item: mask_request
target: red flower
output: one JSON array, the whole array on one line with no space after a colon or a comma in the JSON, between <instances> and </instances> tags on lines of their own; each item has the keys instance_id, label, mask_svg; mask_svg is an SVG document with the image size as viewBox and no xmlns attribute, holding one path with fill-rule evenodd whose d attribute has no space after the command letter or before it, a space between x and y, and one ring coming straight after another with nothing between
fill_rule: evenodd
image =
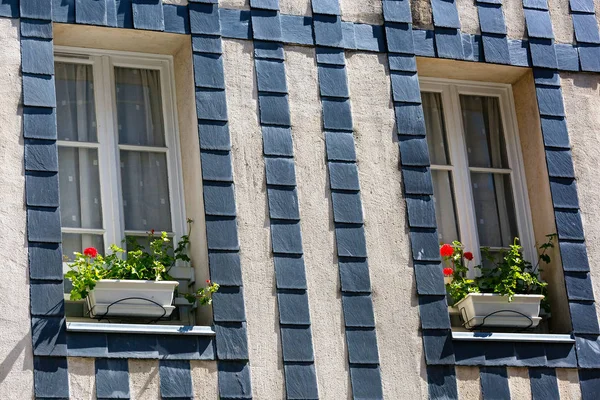
<instances>
[{"instance_id":1,"label":"red flower","mask_svg":"<svg viewBox=\"0 0 600 400\"><path fill-rule=\"evenodd\" d=\"M206 280L206 283L210 283L210 280Z\"/></svg>"},{"instance_id":2,"label":"red flower","mask_svg":"<svg viewBox=\"0 0 600 400\"><path fill-rule=\"evenodd\" d=\"M473 253L469 252L465 252L463 255L465 259L469 260L469 261L473 260L474 256L473 257Z\"/></svg>"},{"instance_id":3,"label":"red flower","mask_svg":"<svg viewBox=\"0 0 600 400\"><path fill-rule=\"evenodd\" d=\"M98 251L94 247L91 247L84 249L83 254L89 257L94 258L98 255Z\"/></svg>"},{"instance_id":4,"label":"red flower","mask_svg":"<svg viewBox=\"0 0 600 400\"><path fill-rule=\"evenodd\" d=\"M448 244L444 244L440 249L440 253L442 257L450 257L453 255L454 251L453 247L452 246Z\"/></svg>"},{"instance_id":5,"label":"red flower","mask_svg":"<svg viewBox=\"0 0 600 400\"><path fill-rule=\"evenodd\" d=\"M150 233L152 234L150 235L154 235L155 231L154 229L151 229Z\"/></svg>"},{"instance_id":6,"label":"red flower","mask_svg":"<svg viewBox=\"0 0 600 400\"><path fill-rule=\"evenodd\" d=\"M443 274L446 276L452 276L454 272L455 271L451 268L447 267L443 269Z\"/></svg>"}]
</instances>

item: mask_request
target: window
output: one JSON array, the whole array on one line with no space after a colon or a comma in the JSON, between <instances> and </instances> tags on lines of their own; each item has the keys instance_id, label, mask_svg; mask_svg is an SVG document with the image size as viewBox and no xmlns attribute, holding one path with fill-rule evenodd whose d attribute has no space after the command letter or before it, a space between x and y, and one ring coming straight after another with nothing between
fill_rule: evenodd
<instances>
[{"instance_id":1,"label":"window","mask_svg":"<svg viewBox=\"0 0 600 400\"><path fill-rule=\"evenodd\" d=\"M497 252L511 244L515 237L519 237L526 257L534 262L536 254L528 199L511 89L509 85L471 83L432 79L421 79L422 98L431 163L431 171L434 188L434 198L439 241L446 243L459 240L475 254L475 266L482 261L480 252L473 250L485 247Z\"/></svg>"},{"instance_id":2,"label":"window","mask_svg":"<svg viewBox=\"0 0 600 400\"><path fill-rule=\"evenodd\" d=\"M185 232L182 199L179 148L174 112L171 60L165 57L143 57L135 55L111 54L101 52L79 53L71 49L59 49L55 57L55 68L61 221L63 241L63 254L70 259L74 252L92 246L104 252L111 243L119 244L126 240L134 240L144 245L149 230L166 231L176 238Z\"/></svg>"}]
</instances>

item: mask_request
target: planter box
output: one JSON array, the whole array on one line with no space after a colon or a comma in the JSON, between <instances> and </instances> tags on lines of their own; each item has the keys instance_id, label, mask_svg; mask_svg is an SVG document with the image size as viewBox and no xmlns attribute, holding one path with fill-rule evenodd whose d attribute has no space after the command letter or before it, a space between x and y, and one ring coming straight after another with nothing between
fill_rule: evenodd
<instances>
[{"instance_id":1,"label":"planter box","mask_svg":"<svg viewBox=\"0 0 600 400\"><path fill-rule=\"evenodd\" d=\"M454 306L458 308L459 313L463 319L463 325L468 329L472 329L479 326L494 327L535 328L541 320L539 316L540 308L540 303L544 296L542 295L515 295L510 303L508 297L496 294L480 293L473 293L468 295Z\"/></svg>"},{"instance_id":2,"label":"planter box","mask_svg":"<svg viewBox=\"0 0 600 400\"><path fill-rule=\"evenodd\" d=\"M157 318L170 316L175 307L172 305L174 292L179 283L175 281L153 281L131 280L100 280L89 294L87 298L87 302L92 318L107 316L114 317L146 317Z\"/></svg>"}]
</instances>

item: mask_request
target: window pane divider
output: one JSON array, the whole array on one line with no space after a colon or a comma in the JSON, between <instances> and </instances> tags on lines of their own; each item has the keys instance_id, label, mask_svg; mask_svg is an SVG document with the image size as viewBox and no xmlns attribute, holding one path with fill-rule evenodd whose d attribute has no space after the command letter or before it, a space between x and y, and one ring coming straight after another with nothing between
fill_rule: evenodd
<instances>
[{"instance_id":1,"label":"window pane divider","mask_svg":"<svg viewBox=\"0 0 600 400\"><path fill-rule=\"evenodd\" d=\"M469 167L470 172L483 173L504 174L512 174L512 169L500 168L478 167L477 167Z\"/></svg>"},{"instance_id":2,"label":"window pane divider","mask_svg":"<svg viewBox=\"0 0 600 400\"><path fill-rule=\"evenodd\" d=\"M62 233L73 234L86 234L99 235L103 235L106 231L105 229L83 228L62 227L61 229Z\"/></svg>"},{"instance_id":3,"label":"window pane divider","mask_svg":"<svg viewBox=\"0 0 600 400\"><path fill-rule=\"evenodd\" d=\"M67 147L84 148L88 148L97 149L100 147L100 143L90 142L71 141L67 140L57 140L57 145L61 147Z\"/></svg>"},{"instance_id":4,"label":"window pane divider","mask_svg":"<svg viewBox=\"0 0 600 400\"><path fill-rule=\"evenodd\" d=\"M119 144L118 147L121 150L129 151L144 152L169 153L168 152L168 148L166 147L155 147L151 146L133 145Z\"/></svg>"},{"instance_id":5,"label":"window pane divider","mask_svg":"<svg viewBox=\"0 0 600 400\"><path fill-rule=\"evenodd\" d=\"M452 165L431 165L431 169L433 170L437 170L450 171L450 172L454 171L454 166Z\"/></svg>"}]
</instances>

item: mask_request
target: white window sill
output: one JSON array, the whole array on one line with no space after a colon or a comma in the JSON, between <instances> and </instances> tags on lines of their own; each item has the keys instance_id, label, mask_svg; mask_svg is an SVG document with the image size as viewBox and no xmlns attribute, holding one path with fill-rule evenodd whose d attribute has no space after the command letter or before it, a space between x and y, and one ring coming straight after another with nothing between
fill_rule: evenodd
<instances>
[{"instance_id":1,"label":"white window sill","mask_svg":"<svg viewBox=\"0 0 600 400\"><path fill-rule=\"evenodd\" d=\"M453 330L452 335L453 340L470 341L487 341L491 342L495 341L510 342L533 342L556 343L575 343L575 341L570 334L539 334L517 333L506 333L472 332L454 332Z\"/></svg>"},{"instance_id":2,"label":"white window sill","mask_svg":"<svg viewBox=\"0 0 600 400\"><path fill-rule=\"evenodd\" d=\"M90 322L67 322L67 331L74 332L114 333L154 334L181 335L215 336L215 331L208 326L164 325L136 324L114 324Z\"/></svg>"}]
</instances>

